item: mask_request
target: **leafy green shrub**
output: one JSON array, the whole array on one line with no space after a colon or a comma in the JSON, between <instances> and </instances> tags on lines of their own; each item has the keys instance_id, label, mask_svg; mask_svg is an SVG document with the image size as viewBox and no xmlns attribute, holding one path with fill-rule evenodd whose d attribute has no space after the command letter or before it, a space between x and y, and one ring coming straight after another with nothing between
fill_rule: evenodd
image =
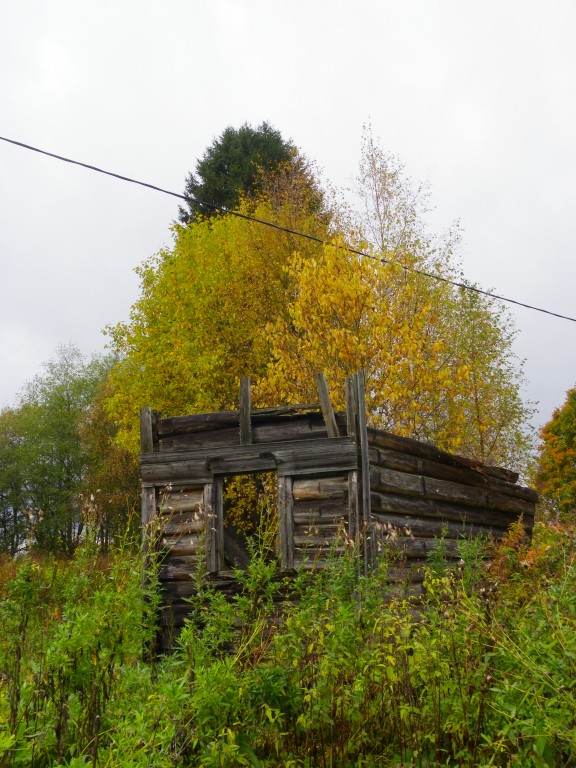
<instances>
[{"instance_id":1,"label":"leafy green shrub","mask_svg":"<svg viewBox=\"0 0 576 768\"><path fill-rule=\"evenodd\" d=\"M576 581L574 529L541 525L530 544L515 530L485 561L487 542L461 542L459 564L451 568L436 553L424 576L424 588L420 597L395 597L387 581L388 560L384 556L372 574L363 576L355 553L331 558L323 571L302 571L289 580L280 574L266 547L254 542L250 567L238 576L239 594L230 598L198 581L200 589L176 654L147 662L141 651L152 639L156 596L152 572L147 593L143 594L140 554L123 549L102 560L87 542L69 563L48 559L4 566L0 602L0 766L221 766L343 766L570 766L576 764Z\"/></svg>"}]
</instances>

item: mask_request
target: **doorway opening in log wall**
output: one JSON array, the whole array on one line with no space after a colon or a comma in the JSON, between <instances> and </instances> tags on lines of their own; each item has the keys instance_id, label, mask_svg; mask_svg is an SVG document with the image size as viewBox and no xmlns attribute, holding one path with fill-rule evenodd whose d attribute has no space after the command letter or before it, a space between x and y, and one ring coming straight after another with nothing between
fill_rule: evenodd
<instances>
[{"instance_id":1,"label":"doorway opening in log wall","mask_svg":"<svg viewBox=\"0 0 576 768\"><path fill-rule=\"evenodd\" d=\"M278 516L278 480L276 472L259 472L255 473L228 475L223 477L223 519L224 541L224 559L226 567L243 569L248 566L253 548L268 557L276 557L278 549L279 521Z\"/></svg>"}]
</instances>

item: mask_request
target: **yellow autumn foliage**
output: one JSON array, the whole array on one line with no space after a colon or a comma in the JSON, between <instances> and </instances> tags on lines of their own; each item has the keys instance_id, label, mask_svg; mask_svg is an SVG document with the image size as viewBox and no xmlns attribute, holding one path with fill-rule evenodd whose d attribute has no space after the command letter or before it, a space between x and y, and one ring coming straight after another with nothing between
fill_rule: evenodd
<instances>
[{"instance_id":1,"label":"yellow autumn foliage","mask_svg":"<svg viewBox=\"0 0 576 768\"><path fill-rule=\"evenodd\" d=\"M174 228L174 247L145 262L140 269L141 296L132 309L129 322L109 329L113 347L122 359L111 376L108 411L119 427L119 441L135 453L138 449L138 410L146 404L168 416L236 408L241 376L252 377L254 404L262 406L317 401L313 375L325 371L336 408L344 407L345 377L362 368L365 372L370 423L478 459L521 468L530 443L523 428L531 409L521 399L522 367L513 353L514 328L507 314L487 297L451 285L452 278L462 279L452 258L458 239L451 233L437 241L427 235L417 201L421 191L402 179L401 167L368 140L365 144L361 173L362 213L321 214L310 202L308 182L290 175L275 177L258 200L243 200L240 211L324 239L324 245L229 215ZM350 252L351 245L367 255Z\"/></svg>"}]
</instances>

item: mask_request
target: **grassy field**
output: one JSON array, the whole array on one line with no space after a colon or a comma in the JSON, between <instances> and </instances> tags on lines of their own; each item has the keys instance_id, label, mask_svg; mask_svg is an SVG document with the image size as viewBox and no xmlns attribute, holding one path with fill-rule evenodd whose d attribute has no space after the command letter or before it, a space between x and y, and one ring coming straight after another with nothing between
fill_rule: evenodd
<instances>
[{"instance_id":1,"label":"grassy field","mask_svg":"<svg viewBox=\"0 0 576 768\"><path fill-rule=\"evenodd\" d=\"M174 655L152 660L144 652L154 636L154 617L158 602L153 571L144 592L139 552L124 543L104 558L89 541L67 562L44 558L0 562L0 766L285 766L576 766L576 528L569 526L539 524L530 547L524 544L516 528L485 564L486 545L462 543L460 564L450 571L443 562L441 541L426 573L422 603L392 597L385 578L389 558L383 556L379 570L367 579L359 573L354 555L333 560L321 575L301 574L293 584L292 599L278 611L277 590L283 588L274 564L261 555L256 542L251 567L242 575L243 593L232 603L203 588Z\"/></svg>"}]
</instances>

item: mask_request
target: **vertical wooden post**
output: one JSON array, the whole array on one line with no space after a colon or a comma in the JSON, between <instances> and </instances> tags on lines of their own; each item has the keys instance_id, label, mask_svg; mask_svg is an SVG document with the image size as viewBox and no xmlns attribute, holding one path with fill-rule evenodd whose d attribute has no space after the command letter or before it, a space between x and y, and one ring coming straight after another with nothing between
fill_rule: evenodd
<instances>
[{"instance_id":1,"label":"vertical wooden post","mask_svg":"<svg viewBox=\"0 0 576 768\"><path fill-rule=\"evenodd\" d=\"M370 485L370 475L369 452L367 432L365 392L365 378L364 371L359 371L356 375L356 397L358 409L358 428L360 447L361 496L362 506L362 526L364 539L365 569L366 574L372 568L375 551L374 547L371 512Z\"/></svg>"},{"instance_id":2,"label":"vertical wooden post","mask_svg":"<svg viewBox=\"0 0 576 768\"><path fill-rule=\"evenodd\" d=\"M152 424L153 414L151 407L145 407L140 410L140 428L141 454L144 454L153 452L153 428Z\"/></svg>"},{"instance_id":3,"label":"vertical wooden post","mask_svg":"<svg viewBox=\"0 0 576 768\"><path fill-rule=\"evenodd\" d=\"M330 399L329 392L326 378L324 373L317 373L315 377L321 407L329 438L335 438L339 437L339 432L335 417L334 411Z\"/></svg>"},{"instance_id":4,"label":"vertical wooden post","mask_svg":"<svg viewBox=\"0 0 576 768\"><path fill-rule=\"evenodd\" d=\"M357 433L357 410L358 412L356 397L356 381L354 376L348 376L346 379L346 412L347 434L356 441Z\"/></svg>"},{"instance_id":5,"label":"vertical wooden post","mask_svg":"<svg viewBox=\"0 0 576 768\"><path fill-rule=\"evenodd\" d=\"M242 377L240 385L240 409L239 413L240 431L240 443L243 445L251 444L252 440L251 411L251 398L250 377Z\"/></svg>"},{"instance_id":6,"label":"vertical wooden post","mask_svg":"<svg viewBox=\"0 0 576 768\"><path fill-rule=\"evenodd\" d=\"M142 485L141 496L141 510L142 532L143 553L146 558L150 543L150 539L151 535L150 531L153 523L156 517L156 490L154 485Z\"/></svg>"},{"instance_id":7,"label":"vertical wooden post","mask_svg":"<svg viewBox=\"0 0 576 768\"><path fill-rule=\"evenodd\" d=\"M294 566L294 545L293 502L293 496L292 492L293 480L291 476L278 476L278 502L279 524L280 554L280 562L282 570L291 570Z\"/></svg>"},{"instance_id":8,"label":"vertical wooden post","mask_svg":"<svg viewBox=\"0 0 576 768\"><path fill-rule=\"evenodd\" d=\"M215 476L213 483L204 485L204 501L206 536L207 571L213 574L218 573L224 566L223 531L223 480L222 476Z\"/></svg>"},{"instance_id":9,"label":"vertical wooden post","mask_svg":"<svg viewBox=\"0 0 576 768\"><path fill-rule=\"evenodd\" d=\"M150 605L150 595L148 591L150 584L150 576L149 569L153 555L153 547L156 542L154 537L158 535L153 524L157 516L156 499L156 489L154 485L142 484L141 493L141 518L142 524L141 528L142 540L142 575L141 580L145 603ZM161 644L161 632L158 613L155 617L156 623L156 631L150 641L145 641L142 650L143 658L149 661L155 657Z\"/></svg>"},{"instance_id":10,"label":"vertical wooden post","mask_svg":"<svg viewBox=\"0 0 576 768\"><path fill-rule=\"evenodd\" d=\"M156 491L154 485L142 485L141 494L141 514L142 544L145 568L148 561L147 553L150 545L150 530L151 524L156 515ZM150 407L145 407L140 410L140 430L141 454L144 454L153 452L153 440L152 411Z\"/></svg>"},{"instance_id":11,"label":"vertical wooden post","mask_svg":"<svg viewBox=\"0 0 576 768\"><path fill-rule=\"evenodd\" d=\"M358 485L358 470L353 470L348 472L348 503L349 525L348 531L350 538L357 542L360 531L359 510Z\"/></svg>"},{"instance_id":12,"label":"vertical wooden post","mask_svg":"<svg viewBox=\"0 0 576 768\"><path fill-rule=\"evenodd\" d=\"M349 521L349 534L352 539L357 542L361 529L360 518L358 482L358 470L348 472L348 499ZM357 431L358 433L357 416L357 385L355 376L348 376L346 379L346 423L347 435L351 437L358 446Z\"/></svg>"}]
</instances>

